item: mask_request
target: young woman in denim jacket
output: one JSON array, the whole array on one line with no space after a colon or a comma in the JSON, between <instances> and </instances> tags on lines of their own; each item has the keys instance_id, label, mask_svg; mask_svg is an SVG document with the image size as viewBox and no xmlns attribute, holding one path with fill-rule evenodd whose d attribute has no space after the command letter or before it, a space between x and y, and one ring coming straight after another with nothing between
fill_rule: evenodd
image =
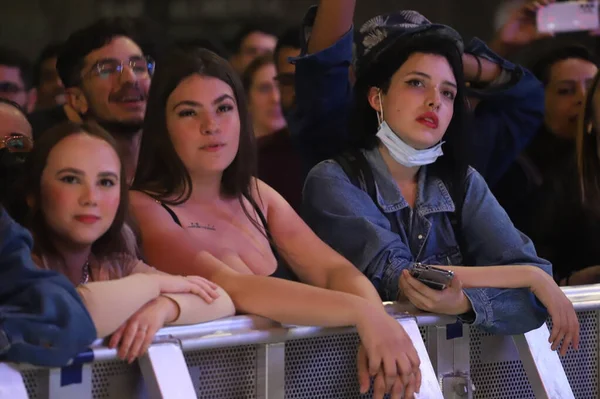
<instances>
[{"instance_id":1,"label":"young woman in denim jacket","mask_svg":"<svg viewBox=\"0 0 600 399\"><path fill-rule=\"evenodd\" d=\"M465 163L464 144L467 139L463 124L465 117L464 81L462 62L462 41L457 32L446 26L432 24L416 12L403 11L371 19L361 29L362 40L358 48L357 77L355 89L355 109L351 126L354 138L353 150L362 151L373 173L377 194L377 204L369 195L354 184L336 161L330 160L317 165L309 174L304 191L306 220L322 239L351 261L370 278L384 300L396 300L401 294L420 309L437 313L458 315L461 320L493 333L518 334L538 327L546 320L547 312L534 295L546 306L555 323L550 339L555 350L563 339L562 351L566 351L570 343L577 347L579 326L573 307L551 277L551 265L538 257L530 240L516 230L489 190L482 177ZM433 290L411 277L408 272L416 263L443 265L456 273L452 284L443 291ZM461 218L453 228L450 217L453 213ZM458 267L454 265L474 265L487 267Z\"/></svg>"}]
</instances>

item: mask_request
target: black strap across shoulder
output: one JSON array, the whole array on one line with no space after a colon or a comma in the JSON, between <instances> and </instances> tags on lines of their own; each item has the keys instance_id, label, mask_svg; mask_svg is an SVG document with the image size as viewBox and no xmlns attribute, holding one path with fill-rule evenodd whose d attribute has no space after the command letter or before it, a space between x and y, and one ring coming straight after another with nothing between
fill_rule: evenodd
<instances>
[{"instance_id":1,"label":"black strap across shoulder","mask_svg":"<svg viewBox=\"0 0 600 399\"><path fill-rule=\"evenodd\" d=\"M161 201L158 201L158 202L169 214L175 222L177 224L182 227L183 227L180 221L180 220L173 210Z\"/></svg>"}]
</instances>

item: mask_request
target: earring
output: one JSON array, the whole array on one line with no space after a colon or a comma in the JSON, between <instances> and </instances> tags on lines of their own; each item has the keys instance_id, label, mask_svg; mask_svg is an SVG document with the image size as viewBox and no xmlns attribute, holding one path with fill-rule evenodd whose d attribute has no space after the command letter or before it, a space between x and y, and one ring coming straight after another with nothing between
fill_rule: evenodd
<instances>
[{"instance_id":1,"label":"earring","mask_svg":"<svg viewBox=\"0 0 600 399\"><path fill-rule=\"evenodd\" d=\"M377 116L379 127L383 123L384 119L383 118L383 107L381 95L381 91L382 90L378 89L378 97L380 106L380 110L378 111L377 112Z\"/></svg>"}]
</instances>

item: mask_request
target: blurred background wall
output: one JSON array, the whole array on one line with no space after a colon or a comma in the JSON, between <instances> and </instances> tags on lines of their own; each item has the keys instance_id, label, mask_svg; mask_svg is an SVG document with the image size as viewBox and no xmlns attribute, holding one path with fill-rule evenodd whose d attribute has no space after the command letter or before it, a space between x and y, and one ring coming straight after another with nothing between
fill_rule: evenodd
<instances>
[{"instance_id":1,"label":"blurred background wall","mask_svg":"<svg viewBox=\"0 0 600 399\"><path fill-rule=\"evenodd\" d=\"M307 8L319 0L0 0L0 44L18 48L33 59L41 48L49 42L64 39L75 29L85 26L100 16L144 16L153 21L173 38L212 37L227 43L243 23L249 21L276 21L281 27L300 23ZM358 0L356 18L357 25L377 14L397 9L415 9L434 21L451 25L468 38L476 36L488 41L492 36L497 24L497 12L500 6L518 3L518 0ZM575 40L588 41L586 37L575 37ZM573 40L572 36L564 40Z\"/></svg>"}]
</instances>

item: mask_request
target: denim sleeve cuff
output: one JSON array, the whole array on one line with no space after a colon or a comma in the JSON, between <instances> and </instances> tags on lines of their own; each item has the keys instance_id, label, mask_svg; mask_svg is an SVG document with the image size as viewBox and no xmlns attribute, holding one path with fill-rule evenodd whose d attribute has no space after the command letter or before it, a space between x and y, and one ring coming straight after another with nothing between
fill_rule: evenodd
<instances>
[{"instance_id":1,"label":"denim sleeve cuff","mask_svg":"<svg viewBox=\"0 0 600 399\"><path fill-rule=\"evenodd\" d=\"M382 276L382 279L379 291L383 301L395 301L398 299L399 291L399 279L403 270L410 267L413 264L403 264L396 260L392 259L386 266Z\"/></svg>"},{"instance_id":2,"label":"denim sleeve cuff","mask_svg":"<svg viewBox=\"0 0 600 399\"><path fill-rule=\"evenodd\" d=\"M465 48L465 53L471 54L478 57L483 58L500 66L504 70L513 70L518 69L516 65L494 53L483 41L477 38L473 38Z\"/></svg>"},{"instance_id":3,"label":"denim sleeve cuff","mask_svg":"<svg viewBox=\"0 0 600 399\"><path fill-rule=\"evenodd\" d=\"M305 17L302 28L302 35L301 54L297 57L290 57L288 62L295 64L298 62L321 65L327 68L343 64L349 66L352 62L352 57L354 35L353 27L333 45L323 50L313 54L308 54L308 45L315 16L316 17L317 5L310 8Z\"/></svg>"},{"instance_id":4,"label":"denim sleeve cuff","mask_svg":"<svg viewBox=\"0 0 600 399\"><path fill-rule=\"evenodd\" d=\"M482 289L465 289L464 292L471 303L473 313L470 312L464 315L459 315L458 317L461 322L475 326L489 324L491 320L493 320L492 314L493 312L491 304L484 290ZM472 317L474 312L475 318Z\"/></svg>"}]
</instances>

